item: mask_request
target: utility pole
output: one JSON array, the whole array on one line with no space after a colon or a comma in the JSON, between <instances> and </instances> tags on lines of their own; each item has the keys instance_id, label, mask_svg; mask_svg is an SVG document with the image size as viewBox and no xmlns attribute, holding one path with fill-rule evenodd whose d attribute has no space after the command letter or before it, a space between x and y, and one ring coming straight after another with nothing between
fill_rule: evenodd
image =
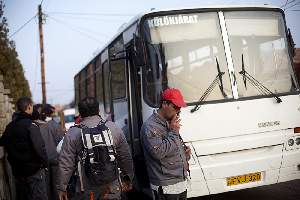
<instances>
[{"instance_id":1,"label":"utility pole","mask_svg":"<svg viewBox=\"0 0 300 200\"><path fill-rule=\"evenodd\" d=\"M40 45L40 50L41 68L41 76L42 94L42 103L45 104L46 104L47 101L46 96L46 89L45 72L45 67L44 52L43 35L43 26L42 28L43 22L43 16L41 4L39 5L38 6L38 13L39 27Z\"/></svg>"}]
</instances>

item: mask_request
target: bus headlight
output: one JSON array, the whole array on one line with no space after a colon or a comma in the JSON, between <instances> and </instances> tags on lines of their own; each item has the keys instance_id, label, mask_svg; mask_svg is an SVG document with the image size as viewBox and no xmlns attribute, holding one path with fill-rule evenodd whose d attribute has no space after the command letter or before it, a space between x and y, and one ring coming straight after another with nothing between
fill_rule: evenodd
<instances>
[{"instance_id":1,"label":"bus headlight","mask_svg":"<svg viewBox=\"0 0 300 200\"><path fill-rule=\"evenodd\" d=\"M288 141L288 145L291 146L295 145L294 144L294 140L293 139L289 139Z\"/></svg>"}]
</instances>

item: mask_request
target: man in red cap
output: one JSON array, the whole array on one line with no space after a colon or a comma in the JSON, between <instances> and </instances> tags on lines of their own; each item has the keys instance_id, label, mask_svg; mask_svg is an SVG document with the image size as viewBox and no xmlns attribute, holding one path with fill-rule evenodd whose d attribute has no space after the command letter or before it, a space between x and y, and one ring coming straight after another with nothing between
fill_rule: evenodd
<instances>
[{"instance_id":1,"label":"man in red cap","mask_svg":"<svg viewBox=\"0 0 300 200\"><path fill-rule=\"evenodd\" d=\"M181 107L186 107L182 94L178 89L172 88L164 90L161 96L161 101L159 109L152 114L144 123L141 130L141 141L143 148L151 187L153 191L156 200L183 200L187 198L187 182L188 158L190 154L190 149L185 147L182 141L179 133L180 127L180 122L179 115Z\"/></svg>"}]
</instances>

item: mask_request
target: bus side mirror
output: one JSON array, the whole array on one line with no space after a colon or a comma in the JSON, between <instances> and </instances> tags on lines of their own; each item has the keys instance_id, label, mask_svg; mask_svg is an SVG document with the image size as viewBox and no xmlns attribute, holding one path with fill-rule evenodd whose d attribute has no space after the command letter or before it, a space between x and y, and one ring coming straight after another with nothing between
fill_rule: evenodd
<instances>
[{"instance_id":1,"label":"bus side mirror","mask_svg":"<svg viewBox=\"0 0 300 200\"><path fill-rule=\"evenodd\" d=\"M137 67L141 67L145 66L145 59L144 61L145 55L143 52L144 52L142 39L134 33L133 36L132 54L134 65Z\"/></svg>"}]
</instances>

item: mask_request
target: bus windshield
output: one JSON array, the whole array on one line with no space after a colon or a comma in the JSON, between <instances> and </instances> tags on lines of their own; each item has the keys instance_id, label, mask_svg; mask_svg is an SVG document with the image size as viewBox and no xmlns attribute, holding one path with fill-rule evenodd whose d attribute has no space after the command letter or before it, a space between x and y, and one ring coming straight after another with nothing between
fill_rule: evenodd
<instances>
[{"instance_id":1,"label":"bus windshield","mask_svg":"<svg viewBox=\"0 0 300 200\"><path fill-rule=\"evenodd\" d=\"M230 12L224 12L227 30L228 31L230 46L232 53L233 62L236 73L239 97L245 97L261 95L261 92L245 79L239 72L241 71L244 63L244 68L248 73L271 91L276 94L291 92L296 90L296 84L290 58L288 54L288 46L286 38L284 22L282 14L278 12L270 11L234 11Z\"/></svg>"},{"instance_id":2,"label":"bus windshield","mask_svg":"<svg viewBox=\"0 0 300 200\"><path fill-rule=\"evenodd\" d=\"M150 17L146 18L143 25L147 46L147 52L150 63L146 67L143 72L143 78L145 89L144 98L152 105L158 105L159 95L161 91L168 87L174 87L181 90L187 103L197 102L202 95L207 89L218 73L217 62L218 61L220 71L225 73L222 77L222 90L220 84L212 90L206 101L228 99L232 98L232 91L228 71L219 19L217 12L206 12L204 13L176 14ZM238 91L239 97L255 96L262 95L260 91L249 83L245 83L243 76L239 73L242 69L242 54L244 58L244 69L262 84L275 93L283 93L296 90L296 86L293 72L288 54L284 23L282 15L278 12L262 11L253 12L247 11L234 11L230 12L224 12L226 26L228 33L234 68L238 86Z\"/></svg>"},{"instance_id":3,"label":"bus windshield","mask_svg":"<svg viewBox=\"0 0 300 200\"><path fill-rule=\"evenodd\" d=\"M223 92L216 86L206 100L218 100L226 98L232 98L231 88L228 73L224 49L218 16L216 12L209 13L198 13L169 15L149 18L144 21L144 26L148 49L148 53L150 60L150 64L145 71L146 99L152 104L156 105L161 91L167 87L174 87L181 90L186 102L190 103L198 101L201 96L209 86L218 73L216 59L218 61L221 71L226 73L222 76Z\"/></svg>"}]
</instances>

